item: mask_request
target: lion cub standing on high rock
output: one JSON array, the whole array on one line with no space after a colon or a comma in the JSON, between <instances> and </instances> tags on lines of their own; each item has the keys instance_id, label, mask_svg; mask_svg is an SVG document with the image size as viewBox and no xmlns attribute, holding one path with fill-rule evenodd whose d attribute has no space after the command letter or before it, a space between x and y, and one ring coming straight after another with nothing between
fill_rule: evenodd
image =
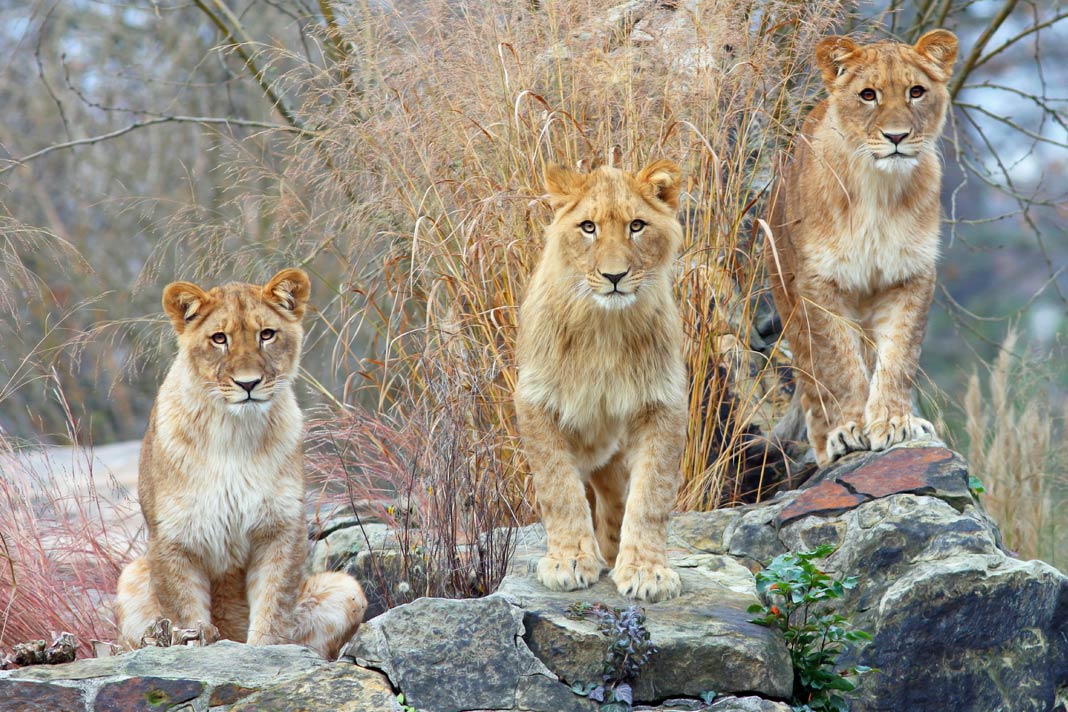
<instances>
[{"instance_id":1,"label":"lion cub standing on high rock","mask_svg":"<svg viewBox=\"0 0 1068 712\"><path fill-rule=\"evenodd\" d=\"M946 30L936 30L923 35L914 46L885 41L862 46L844 37L827 37L816 48L816 60L830 95L810 113L796 142L792 162L770 202L772 236L766 251L773 294L793 353L810 440L822 465L852 450L881 450L897 443L935 434L931 423L912 414L911 389L934 288L939 247L941 164L936 145L945 121L950 100L947 85L957 53L957 38Z\"/></svg>"},{"instance_id":2,"label":"lion cub standing on high rock","mask_svg":"<svg viewBox=\"0 0 1068 712\"><path fill-rule=\"evenodd\" d=\"M205 291L188 282L171 283L164 291L163 305L178 335L179 353L162 384L152 412L141 452L138 492L148 531L148 552L125 567L120 577L116 604L121 641L136 648L148 627L163 616L182 628L215 625L221 637L253 644L299 643L333 659L361 621L367 603L358 581L342 573L322 573L301 582L308 547L305 520L301 414L291 384L297 372L303 337L301 321L310 291L308 276L298 269L287 269L274 276L267 285L231 284Z\"/></svg>"},{"instance_id":3,"label":"lion cub standing on high rock","mask_svg":"<svg viewBox=\"0 0 1068 712\"><path fill-rule=\"evenodd\" d=\"M551 166L544 177L555 216L546 233L546 246L520 310L518 344L518 384L515 397L520 434L532 470L541 517L547 533L547 554L538 564L537 577L552 590L582 589L597 581L604 567L615 563L612 577L621 593L652 602L679 595L681 578L668 567L665 552L667 522L679 484L679 461L686 433L686 391L681 319L672 293L672 264L682 242L682 228L675 216L679 193L679 170L672 162L657 161L635 175L606 166L586 175Z\"/></svg>"}]
</instances>

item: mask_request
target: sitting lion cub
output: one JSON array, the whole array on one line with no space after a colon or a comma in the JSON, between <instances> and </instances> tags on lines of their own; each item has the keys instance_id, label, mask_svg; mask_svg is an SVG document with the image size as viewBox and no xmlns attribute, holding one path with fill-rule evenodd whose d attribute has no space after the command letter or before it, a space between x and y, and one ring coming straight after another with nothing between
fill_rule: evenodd
<instances>
[{"instance_id":1,"label":"sitting lion cub","mask_svg":"<svg viewBox=\"0 0 1068 712\"><path fill-rule=\"evenodd\" d=\"M178 335L179 353L162 384L152 412L141 452L138 492L148 531L148 552L125 567L120 577L116 604L121 641L134 648L157 618L168 618L178 627L216 626L221 637L253 644L299 643L332 659L361 622L367 603L358 581L342 573L322 573L300 582L307 552L302 449L302 416L292 389L302 345L302 318L310 291L308 276L298 269L287 269L274 276L267 285L231 284L205 291L188 282L171 283L164 291L163 305Z\"/></svg>"},{"instance_id":2,"label":"sitting lion cub","mask_svg":"<svg viewBox=\"0 0 1068 712\"><path fill-rule=\"evenodd\" d=\"M586 175L551 166L544 177L555 216L546 233L546 246L521 307L517 348L518 384L515 399L520 433L530 466L549 549L536 568L539 581L552 590L572 590L596 583L605 565L615 563L612 578L622 594L654 602L679 595L681 578L666 565L666 524L678 489L680 456L686 433L686 389L681 320L672 292L672 263L682 241L682 228L675 216L679 192L679 169L670 161L657 161L635 175L606 166Z\"/></svg>"},{"instance_id":3,"label":"sitting lion cub","mask_svg":"<svg viewBox=\"0 0 1068 712\"><path fill-rule=\"evenodd\" d=\"M773 235L766 252L773 294L793 352L810 441L821 466L852 450L882 450L900 442L935 434L931 423L911 413L911 389L934 288L939 247L941 163L937 148L950 100L947 85L957 53L957 38L946 30L936 30L923 35L914 46L885 41L862 46L844 37L827 37L816 48L816 60L830 95L811 112L795 145L791 163L772 198L769 210Z\"/></svg>"}]
</instances>

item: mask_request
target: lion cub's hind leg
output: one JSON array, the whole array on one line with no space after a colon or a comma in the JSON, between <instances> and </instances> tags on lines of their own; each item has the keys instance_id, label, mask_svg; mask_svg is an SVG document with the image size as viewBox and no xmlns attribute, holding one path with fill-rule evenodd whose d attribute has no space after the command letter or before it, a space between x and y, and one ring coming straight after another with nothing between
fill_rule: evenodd
<instances>
[{"instance_id":1,"label":"lion cub's hind leg","mask_svg":"<svg viewBox=\"0 0 1068 712\"><path fill-rule=\"evenodd\" d=\"M314 575L305 581L300 592L294 616L294 642L311 648L328 660L336 659L342 646L351 638L362 621L367 607L367 600L360 584L352 576L337 572L327 572Z\"/></svg>"},{"instance_id":2,"label":"lion cub's hind leg","mask_svg":"<svg viewBox=\"0 0 1068 712\"><path fill-rule=\"evenodd\" d=\"M152 590L148 562L142 555L124 567L119 577L115 607L119 633L119 644L131 649L140 647L142 635L161 617L160 605Z\"/></svg>"}]
</instances>

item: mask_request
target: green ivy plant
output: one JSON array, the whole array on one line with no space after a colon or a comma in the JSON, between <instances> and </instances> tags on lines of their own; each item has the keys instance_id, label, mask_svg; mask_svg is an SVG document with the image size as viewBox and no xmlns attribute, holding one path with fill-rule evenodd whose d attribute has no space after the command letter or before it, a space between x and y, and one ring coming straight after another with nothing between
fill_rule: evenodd
<instances>
[{"instance_id":1,"label":"green ivy plant","mask_svg":"<svg viewBox=\"0 0 1068 712\"><path fill-rule=\"evenodd\" d=\"M858 677L873 670L869 667L860 665L840 670L835 669L836 660L851 642L872 640L867 631L852 629L847 618L837 613L830 603L857 585L856 577L831 577L813 562L834 552L834 546L823 545L811 551L779 555L763 570L756 574L757 590L766 603L751 605L747 611L758 615L752 622L782 630L790 654L794 671L793 703L795 712L847 712L848 704L843 694L855 690Z\"/></svg>"},{"instance_id":2,"label":"green ivy plant","mask_svg":"<svg viewBox=\"0 0 1068 712\"><path fill-rule=\"evenodd\" d=\"M646 621L644 609L634 605L619 609L599 603L576 602L569 607L566 615L574 619L592 618L597 622L598 630L608 641L603 660L602 681L598 683L577 682L572 685L572 691L600 703L600 712L629 712L633 706L633 684L643 667L657 650L645 625Z\"/></svg>"}]
</instances>

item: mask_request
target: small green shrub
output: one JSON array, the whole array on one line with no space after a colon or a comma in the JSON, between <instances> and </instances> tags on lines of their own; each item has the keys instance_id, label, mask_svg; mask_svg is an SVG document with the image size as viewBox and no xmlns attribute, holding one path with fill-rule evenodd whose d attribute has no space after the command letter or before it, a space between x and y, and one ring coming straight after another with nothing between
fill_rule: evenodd
<instances>
[{"instance_id":1,"label":"small green shrub","mask_svg":"<svg viewBox=\"0 0 1068 712\"><path fill-rule=\"evenodd\" d=\"M601 712L627 712L633 707L633 695L632 684L637 678L641 669L657 650L645 625L646 619L644 609L634 605L619 609L599 603L576 602L569 607L567 615L575 620L593 616L597 623L598 631L608 639L604 657L601 683L577 682L572 685L572 691L600 703Z\"/></svg>"},{"instance_id":2,"label":"small green shrub","mask_svg":"<svg viewBox=\"0 0 1068 712\"><path fill-rule=\"evenodd\" d=\"M775 558L765 569L756 575L757 589L767 603L750 605L749 612L759 614L752 622L781 629L789 649L794 670L793 704L796 712L846 712L849 706L841 693L852 692L857 687L851 679L873 670L866 666L856 666L841 670L834 669L836 660L850 642L871 640L871 635L863 630L852 630L846 617L836 613L830 602L856 586L856 577L833 578L818 567L813 562L832 553L835 547L824 545L811 551L785 554Z\"/></svg>"}]
</instances>

